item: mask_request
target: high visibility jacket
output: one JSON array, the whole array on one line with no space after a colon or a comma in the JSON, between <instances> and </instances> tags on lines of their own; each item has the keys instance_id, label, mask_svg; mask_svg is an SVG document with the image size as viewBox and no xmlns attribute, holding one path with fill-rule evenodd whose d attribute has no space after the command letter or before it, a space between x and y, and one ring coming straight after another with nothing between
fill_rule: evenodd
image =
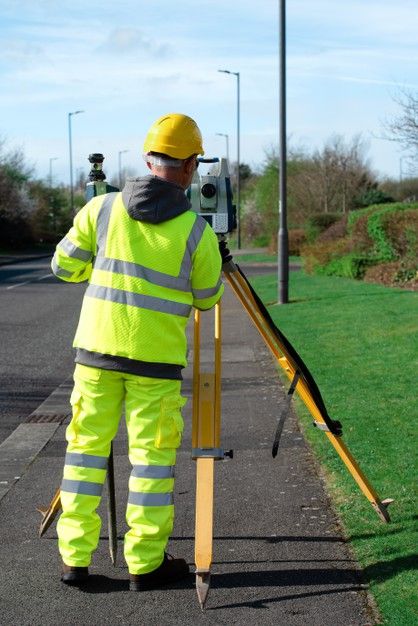
<instances>
[{"instance_id":1,"label":"high visibility jacket","mask_svg":"<svg viewBox=\"0 0 418 626\"><path fill-rule=\"evenodd\" d=\"M221 262L216 234L203 218L187 208L170 219L153 223L132 218L126 207L121 192L95 197L82 208L75 218L73 226L57 247L52 262L52 268L56 276L66 281L77 282L88 280L89 284L85 293L80 318L73 345L77 348L76 361L82 364L160 378L181 379L181 368L186 365L186 326L192 307L209 310L219 299L224 291L220 276Z\"/></svg>"}]
</instances>

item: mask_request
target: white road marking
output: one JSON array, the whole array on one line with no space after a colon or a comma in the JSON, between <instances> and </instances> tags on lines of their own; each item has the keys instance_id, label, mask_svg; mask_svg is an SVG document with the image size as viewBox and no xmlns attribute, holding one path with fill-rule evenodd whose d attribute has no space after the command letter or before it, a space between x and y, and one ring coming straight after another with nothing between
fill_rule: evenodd
<instances>
[{"instance_id":1,"label":"white road marking","mask_svg":"<svg viewBox=\"0 0 418 626\"><path fill-rule=\"evenodd\" d=\"M35 278L35 279L19 283L6 287L6 290L14 289L14 288L18 287L38 281L42 280L51 276L53 276L52 272L47 274L40 277Z\"/></svg>"}]
</instances>

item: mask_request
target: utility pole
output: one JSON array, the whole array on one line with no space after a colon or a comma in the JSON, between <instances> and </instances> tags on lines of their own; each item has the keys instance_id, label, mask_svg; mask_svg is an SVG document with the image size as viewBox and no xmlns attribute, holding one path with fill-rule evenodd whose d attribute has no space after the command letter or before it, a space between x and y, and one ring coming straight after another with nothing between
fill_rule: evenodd
<instances>
[{"instance_id":1,"label":"utility pole","mask_svg":"<svg viewBox=\"0 0 418 626\"><path fill-rule=\"evenodd\" d=\"M52 162L58 159L58 157L50 157L49 160L49 186L52 187Z\"/></svg>"},{"instance_id":2,"label":"utility pole","mask_svg":"<svg viewBox=\"0 0 418 626\"><path fill-rule=\"evenodd\" d=\"M226 140L226 157L229 167L229 135L224 133L216 133L217 136L223 136Z\"/></svg>"},{"instance_id":3,"label":"utility pole","mask_svg":"<svg viewBox=\"0 0 418 626\"><path fill-rule=\"evenodd\" d=\"M130 151L126 149L118 152L118 176L119 188L121 191L122 187L122 174L121 159L121 155Z\"/></svg>"},{"instance_id":4,"label":"utility pole","mask_svg":"<svg viewBox=\"0 0 418 626\"><path fill-rule=\"evenodd\" d=\"M287 209L287 166L286 131L286 5L285 0L279 0L279 109L280 113L279 148L279 221L278 244L278 300L280 304L288 304L289 263L288 250Z\"/></svg>"},{"instance_id":5,"label":"utility pole","mask_svg":"<svg viewBox=\"0 0 418 626\"><path fill-rule=\"evenodd\" d=\"M240 216L241 218L240 205L240 73L227 70L218 70L218 72L234 75L237 79L237 197L236 201L237 219L237 245L238 249L241 249L241 223Z\"/></svg>"},{"instance_id":6,"label":"utility pole","mask_svg":"<svg viewBox=\"0 0 418 626\"><path fill-rule=\"evenodd\" d=\"M73 115L84 113L83 109L68 113L68 123L69 145L69 151L70 173L70 207L71 215L74 216L74 199L73 178L73 174L72 151L72 132L71 119Z\"/></svg>"}]
</instances>

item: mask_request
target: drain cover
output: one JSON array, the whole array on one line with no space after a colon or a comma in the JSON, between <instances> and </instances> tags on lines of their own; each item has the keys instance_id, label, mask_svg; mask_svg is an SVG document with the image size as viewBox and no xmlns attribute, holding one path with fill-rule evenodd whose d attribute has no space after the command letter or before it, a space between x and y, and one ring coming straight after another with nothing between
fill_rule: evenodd
<instances>
[{"instance_id":1,"label":"drain cover","mask_svg":"<svg viewBox=\"0 0 418 626\"><path fill-rule=\"evenodd\" d=\"M67 417L70 413L61 414L57 414L49 413L50 414L42 413L33 413L24 421L27 423L62 423Z\"/></svg>"}]
</instances>

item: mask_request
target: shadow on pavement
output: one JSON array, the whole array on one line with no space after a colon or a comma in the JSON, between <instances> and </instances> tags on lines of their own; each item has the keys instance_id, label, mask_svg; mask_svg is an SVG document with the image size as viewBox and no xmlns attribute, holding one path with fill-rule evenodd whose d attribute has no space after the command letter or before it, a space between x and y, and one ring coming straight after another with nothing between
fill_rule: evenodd
<instances>
[{"instance_id":1,"label":"shadow on pavement","mask_svg":"<svg viewBox=\"0 0 418 626\"><path fill-rule=\"evenodd\" d=\"M79 588L80 591L90 594L104 594L118 592L124 592L129 591L129 582L128 578L124 579L118 579L112 578L102 575L90 575L87 584L84 586ZM163 589L188 589L193 587L195 581L194 574L190 574L189 578L179 582L174 585L168 585Z\"/></svg>"},{"instance_id":2,"label":"shadow on pavement","mask_svg":"<svg viewBox=\"0 0 418 626\"><path fill-rule=\"evenodd\" d=\"M269 605L273 603L290 601L295 600L300 600L304 598L308 598L341 593L341 590L335 589L326 589L315 592L296 594L298 593L292 594L260 599L253 601L225 604L214 607L211 610L210 606L206 608L206 611L216 611L222 609L243 608L245 607L255 609L270 609ZM362 588L357 586L344 587L344 592L357 592L362 590Z\"/></svg>"},{"instance_id":3,"label":"shadow on pavement","mask_svg":"<svg viewBox=\"0 0 418 626\"><path fill-rule=\"evenodd\" d=\"M216 588L238 588L247 587L251 588L258 587L283 587L329 585L349 585L357 584L361 587L360 574L360 570L352 569L338 569L332 567L328 568L308 569L292 569L266 570L238 572L214 575L211 578L211 587Z\"/></svg>"}]
</instances>

